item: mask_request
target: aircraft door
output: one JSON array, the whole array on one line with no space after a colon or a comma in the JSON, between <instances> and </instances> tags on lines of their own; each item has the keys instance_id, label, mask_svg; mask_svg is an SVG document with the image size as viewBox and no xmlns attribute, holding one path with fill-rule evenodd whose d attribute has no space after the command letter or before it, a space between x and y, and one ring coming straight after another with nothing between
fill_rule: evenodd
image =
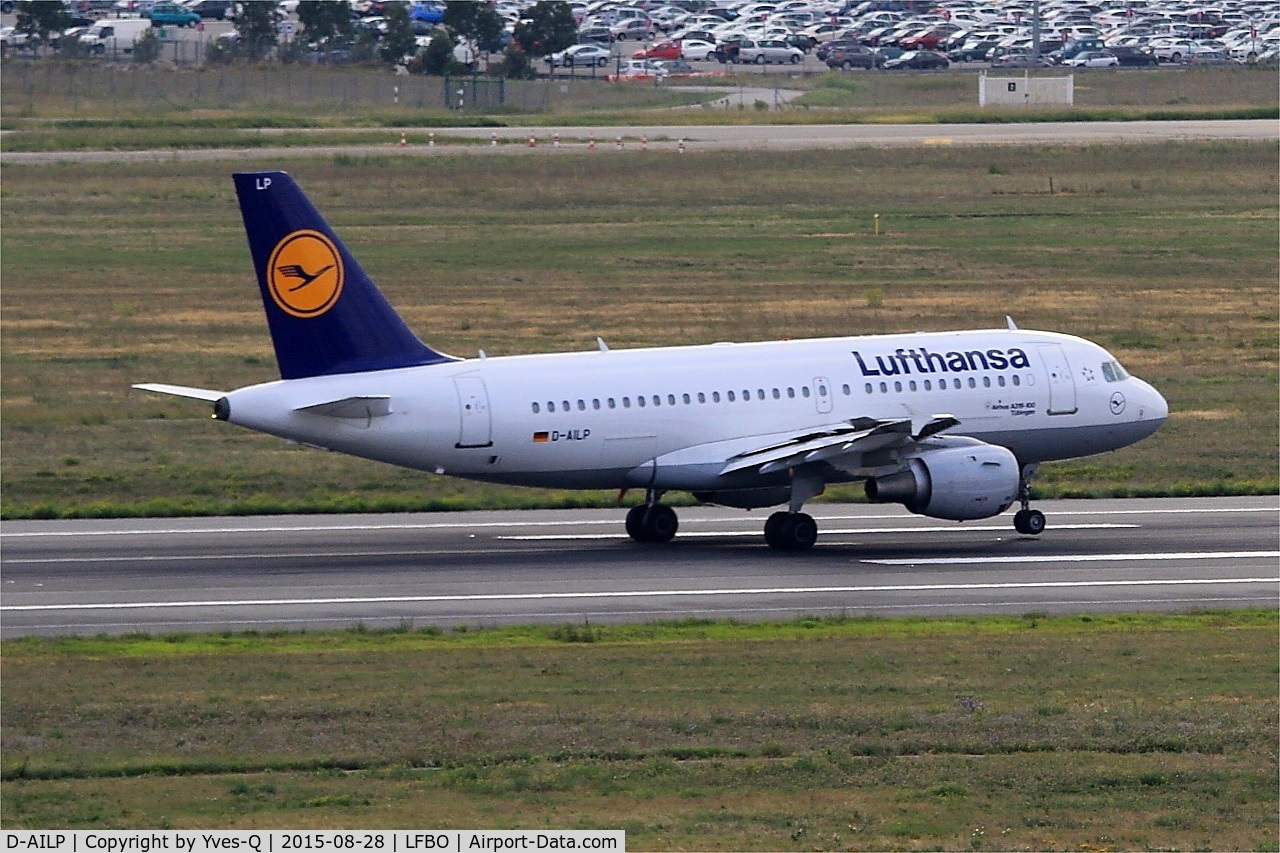
<instances>
[{"instance_id":1,"label":"aircraft door","mask_svg":"<svg viewBox=\"0 0 1280 853\"><path fill-rule=\"evenodd\" d=\"M492 445L491 431L492 427L491 415L486 387L481 376L456 376L454 382L459 402L460 422L460 432L456 448L473 448L488 447Z\"/></svg>"},{"instance_id":2,"label":"aircraft door","mask_svg":"<svg viewBox=\"0 0 1280 853\"><path fill-rule=\"evenodd\" d=\"M816 377L813 381L813 389L815 397L815 402L818 412L824 414L832 412L833 403L830 384L825 377Z\"/></svg>"},{"instance_id":3,"label":"aircraft door","mask_svg":"<svg viewBox=\"0 0 1280 853\"><path fill-rule=\"evenodd\" d=\"M1038 347L1049 382L1049 396L1048 415L1074 414L1078 410L1074 377L1064 349L1060 344L1045 344Z\"/></svg>"}]
</instances>

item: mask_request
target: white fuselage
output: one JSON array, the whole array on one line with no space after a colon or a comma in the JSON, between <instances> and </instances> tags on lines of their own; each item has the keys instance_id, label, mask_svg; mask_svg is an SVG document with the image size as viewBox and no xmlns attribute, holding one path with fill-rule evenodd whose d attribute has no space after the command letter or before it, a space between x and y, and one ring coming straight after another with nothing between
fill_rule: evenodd
<instances>
[{"instance_id":1,"label":"white fuselage","mask_svg":"<svg viewBox=\"0 0 1280 853\"><path fill-rule=\"evenodd\" d=\"M1128 445L1154 432L1168 415L1167 403L1149 384L1129 376L1102 347L1069 335L1012 329L856 337L484 358L417 367L277 381L228 393L226 420L288 439L403 466L479 480L545 487L709 490L762 487L786 482L785 472L768 476L743 471L721 475L727 459L769 444L859 418L923 420L946 413L960 422L951 432L1010 449L1021 465L1084 456ZM345 398L385 398L364 417L346 410L341 417L302 410ZM855 466L842 469L845 480L868 475Z\"/></svg>"}]
</instances>

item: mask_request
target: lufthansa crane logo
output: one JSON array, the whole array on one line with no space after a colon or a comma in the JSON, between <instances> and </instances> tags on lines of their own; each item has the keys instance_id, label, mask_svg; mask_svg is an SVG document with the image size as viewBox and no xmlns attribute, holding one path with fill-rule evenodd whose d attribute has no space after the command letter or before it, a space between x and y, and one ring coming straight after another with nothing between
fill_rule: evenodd
<instances>
[{"instance_id":1,"label":"lufthansa crane logo","mask_svg":"<svg viewBox=\"0 0 1280 853\"><path fill-rule=\"evenodd\" d=\"M313 230L299 230L290 233L281 239L272 252L266 268L266 278L271 297L280 309L295 317L308 319L320 316L331 308L340 295L344 280L344 271L341 257L334 242L324 234Z\"/></svg>"}]
</instances>

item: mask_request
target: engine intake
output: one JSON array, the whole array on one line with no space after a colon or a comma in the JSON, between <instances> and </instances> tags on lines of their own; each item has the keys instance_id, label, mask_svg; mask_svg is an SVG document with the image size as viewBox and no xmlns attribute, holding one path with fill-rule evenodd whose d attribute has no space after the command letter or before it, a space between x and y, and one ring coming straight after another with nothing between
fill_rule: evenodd
<instances>
[{"instance_id":1,"label":"engine intake","mask_svg":"<svg viewBox=\"0 0 1280 853\"><path fill-rule=\"evenodd\" d=\"M950 520L968 520L992 517L1006 510L1016 500L1020 478L1020 468L1014 455L1007 448L976 442L972 445L926 451L907 460L907 468L886 476L868 479L864 486L868 499L877 503L900 503L913 513Z\"/></svg>"}]
</instances>

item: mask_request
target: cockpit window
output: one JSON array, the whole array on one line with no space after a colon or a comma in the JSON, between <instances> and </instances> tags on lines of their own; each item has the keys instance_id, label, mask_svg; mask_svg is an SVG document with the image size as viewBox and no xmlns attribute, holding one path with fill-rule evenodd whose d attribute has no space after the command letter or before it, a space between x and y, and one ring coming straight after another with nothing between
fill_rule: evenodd
<instances>
[{"instance_id":1,"label":"cockpit window","mask_svg":"<svg viewBox=\"0 0 1280 853\"><path fill-rule=\"evenodd\" d=\"M1129 374L1118 361L1110 361L1102 364L1102 370L1105 380L1109 383L1122 381L1128 378Z\"/></svg>"}]
</instances>

